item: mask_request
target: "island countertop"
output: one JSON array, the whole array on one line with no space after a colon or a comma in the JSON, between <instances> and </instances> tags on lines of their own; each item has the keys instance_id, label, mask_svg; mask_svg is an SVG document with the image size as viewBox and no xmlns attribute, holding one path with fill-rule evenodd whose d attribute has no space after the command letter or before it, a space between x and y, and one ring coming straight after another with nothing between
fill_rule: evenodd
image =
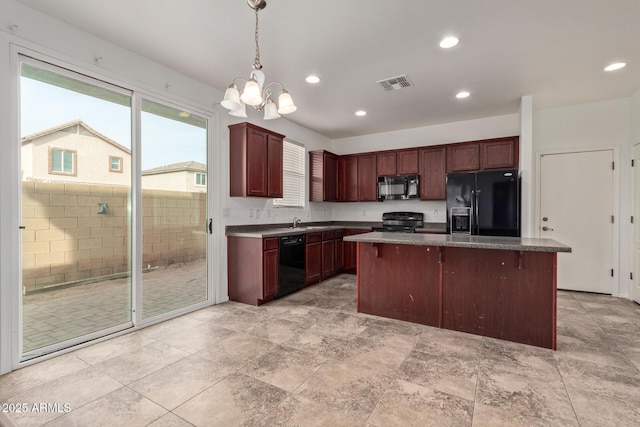
<instances>
[{"instance_id":1,"label":"island countertop","mask_svg":"<svg viewBox=\"0 0 640 427\"><path fill-rule=\"evenodd\" d=\"M386 232L373 232L357 235L345 236L344 241L367 243L398 244L406 245L467 248L521 251L538 252L571 252L571 248L552 239L488 236L453 235L400 233Z\"/></svg>"}]
</instances>

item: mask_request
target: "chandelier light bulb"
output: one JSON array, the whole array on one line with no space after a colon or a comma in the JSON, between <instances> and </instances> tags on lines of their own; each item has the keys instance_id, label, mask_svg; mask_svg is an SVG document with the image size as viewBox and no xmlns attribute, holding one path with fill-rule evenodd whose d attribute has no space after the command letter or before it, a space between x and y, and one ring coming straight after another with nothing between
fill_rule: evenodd
<instances>
[{"instance_id":1,"label":"chandelier light bulb","mask_svg":"<svg viewBox=\"0 0 640 427\"><path fill-rule=\"evenodd\" d=\"M257 106L261 104L263 100L260 88L257 82L253 77L246 84L242 94L240 97L241 101L248 105Z\"/></svg>"},{"instance_id":2,"label":"chandelier light bulb","mask_svg":"<svg viewBox=\"0 0 640 427\"><path fill-rule=\"evenodd\" d=\"M230 111L229 114L236 117L247 118L246 109L246 104L245 104L241 102L239 108L235 110Z\"/></svg>"},{"instance_id":3,"label":"chandelier light bulb","mask_svg":"<svg viewBox=\"0 0 640 427\"><path fill-rule=\"evenodd\" d=\"M281 116L278 112L277 106L276 106L274 102L269 99L266 104L264 110L264 120L270 120L280 118Z\"/></svg>"},{"instance_id":4,"label":"chandelier light bulb","mask_svg":"<svg viewBox=\"0 0 640 427\"><path fill-rule=\"evenodd\" d=\"M240 95L237 87L234 83L227 88L225 92L224 98L221 103L223 107L232 111L237 110L241 107Z\"/></svg>"},{"instance_id":5,"label":"chandelier light bulb","mask_svg":"<svg viewBox=\"0 0 640 427\"><path fill-rule=\"evenodd\" d=\"M294 104L291 96L284 88L279 97L278 103L279 103L278 113L283 114L288 114L293 112L297 110L297 108Z\"/></svg>"}]
</instances>

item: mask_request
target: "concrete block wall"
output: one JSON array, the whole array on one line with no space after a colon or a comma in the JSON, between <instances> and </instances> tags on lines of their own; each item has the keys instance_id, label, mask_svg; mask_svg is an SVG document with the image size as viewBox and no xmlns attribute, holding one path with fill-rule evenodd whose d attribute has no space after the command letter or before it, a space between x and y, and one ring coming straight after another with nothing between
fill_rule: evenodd
<instances>
[{"instance_id":1,"label":"concrete block wall","mask_svg":"<svg viewBox=\"0 0 640 427\"><path fill-rule=\"evenodd\" d=\"M91 280L129 271L130 254L129 188L122 186L97 185L70 183L49 183L26 181L22 183L22 225L26 227L22 232L22 280L25 293L60 285ZM204 221L206 216L206 194L173 191L143 190L143 268L156 267L206 258L206 238ZM106 214L99 214L98 203L107 203Z\"/></svg>"}]
</instances>

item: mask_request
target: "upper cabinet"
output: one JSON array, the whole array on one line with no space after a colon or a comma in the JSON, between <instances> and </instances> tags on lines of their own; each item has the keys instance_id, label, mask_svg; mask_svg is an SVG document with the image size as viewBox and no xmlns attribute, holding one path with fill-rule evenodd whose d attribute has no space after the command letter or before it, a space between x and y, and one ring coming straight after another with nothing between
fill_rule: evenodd
<instances>
[{"instance_id":1,"label":"upper cabinet","mask_svg":"<svg viewBox=\"0 0 640 427\"><path fill-rule=\"evenodd\" d=\"M355 155L347 155L338 157L338 200L340 201L353 202L358 201L358 162L359 156Z\"/></svg>"},{"instance_id":2,"label":"upper cabinet","mask_svg":"<svg viewBox=\"0 0 640 427\"><path fill-rule=\"evenodd\" d=\"M519 137L516 136L455 144L447 146L447 172L457 172L499 169L517 168L519 160L518 156L519 146Z\"/></svg>"},{"instance_id":3,"label":"upper cabinet","mask_svg":"<svg viewBox=\"0 0 640 427\"><path fill-rule=\"evenodd\" d=\"M377 201L377 160L375 152L369 154L364 154L359 156L358 163L358 201Z\"/></svg>"},{"instance_id":4,"label":"upper cabinet","mask_svg":"<svg viewBox=\"0 0 640 427\"><path fill-rule=\"evenodd\" d=\"M229 126L230 132L230 197L258 197L281 198L283 193L283 142L284 136L249 123L245 122Z\"/></svg>"},{"instance_id":5,"label":"upper cabinet","mask_svg":"<svg viewBox=\"0 0 640 427\"><path fill-rule=\"evenodd\" d=\"M420 182L419 187L421 200L442 200L446 199L446 147L434 147L419 150L419 168Z\"/></svg>"},{"instance_id":6,"label":"upper cabinet","mask_svg":"<svg viewBox=\"0 0 640 427\"><path fill-rule=\"evenodd\" d=\"M453 172L474 171L480 169L480 158L479 143L463 143L461 144L457 144L447 147L447 172Z\"/></svg>"},{"instance_id":7,"label":"upper cabinet","mask_svg":"<svg viewBox=\"0 0 640 427\"><path fill-rule=\"evenodd\" d=\"M377 175L380 176L406 175L418 173L418 149L413 149L411 150L402 150L378 152L376 156L377 158Z\"/></svg>"},{"instance_id":8,"label":"upper cabinet","mask_svg":"<svg viewBox=\"0 0 640 427\"><path fill-rule=\"evenodd\" d=\"M485 141L481 143L480 150L481 169L500 169L517 168L519 161L519 137L511 137L509 138L503 138Z\"/></svg>"},{"instance_id":9,"label":"upper cabinet","mask_svg":"<svg viewBox=\"0 0 640 427\"><path fill-rule=\"evenodd\" d=\"M310 182L309 201L338 201L338 156L327 151L321 150L309 152L309 168Z\"/></svg>"}]
</instances>

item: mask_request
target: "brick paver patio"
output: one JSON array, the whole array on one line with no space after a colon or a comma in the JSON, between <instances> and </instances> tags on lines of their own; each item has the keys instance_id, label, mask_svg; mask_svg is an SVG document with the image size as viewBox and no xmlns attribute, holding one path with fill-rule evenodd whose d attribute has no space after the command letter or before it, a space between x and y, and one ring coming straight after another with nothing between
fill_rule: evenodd
<instances>
[{"instance_id":1,"label":"brick paver patio","mask_svg":"<svg viewBox=\"0 0 640 427\"><path fill-rule=\"evenodd\" d=\"M127 322L131 317L130 300L130 278L110 280L25 296L23 300L23 350L26 352ZM205 300L207 296L206 283L206 260L170 265L142 274L142 317L148 318Z\"/></svg>"}]
</instances>

